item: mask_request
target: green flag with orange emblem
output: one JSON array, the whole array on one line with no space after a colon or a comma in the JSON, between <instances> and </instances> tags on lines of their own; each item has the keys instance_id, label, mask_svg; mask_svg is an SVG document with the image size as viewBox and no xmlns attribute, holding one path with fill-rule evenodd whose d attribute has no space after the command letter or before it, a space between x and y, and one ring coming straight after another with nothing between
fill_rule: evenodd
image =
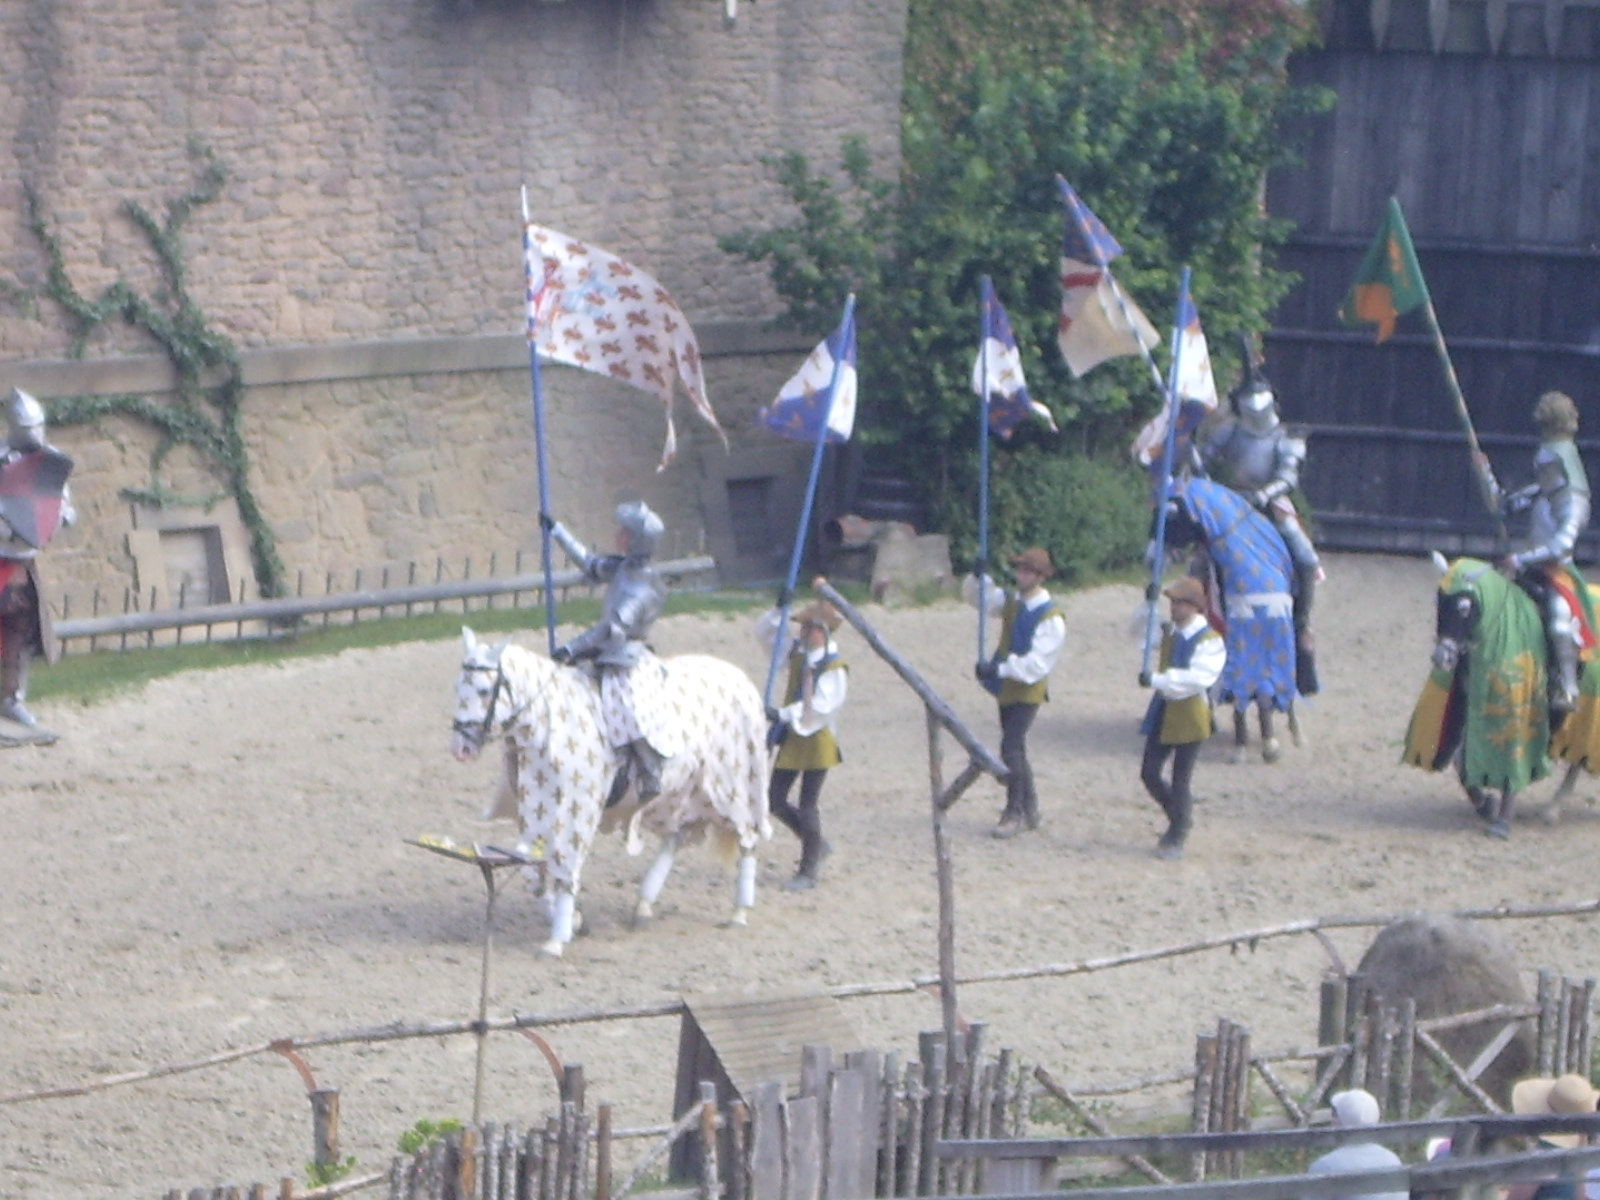
<instances>
[{"instance_id":1,"label":"green flag with orange emblem","mask_svg":"<svg viewBox=\"0 0 1600 1200\"><path fill-rule=\"evenodd\" d=\"M1373 324L1377 325L1377 342L1382 343L1392 335L1396 318L1428 302L1429 297L1398 199L1391 197L1384 221L1361 263L1354 281L1339 310L1338 316L1346 325Z\"/></svg>"}]
</instances>

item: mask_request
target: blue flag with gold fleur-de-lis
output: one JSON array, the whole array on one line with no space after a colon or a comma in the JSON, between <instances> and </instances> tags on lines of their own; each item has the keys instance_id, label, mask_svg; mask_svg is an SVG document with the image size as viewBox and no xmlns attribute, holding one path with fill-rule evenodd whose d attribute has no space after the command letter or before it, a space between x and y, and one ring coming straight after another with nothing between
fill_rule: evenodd
<instances>
[{"instance_id":1,"label":"blue flag with gold fleur-de-lis","mask_svg":"<svg viewBox=\"0 0 1600 1200\"><path fill-rule=\"evenodd\" d=\"M823 422L827 424L826 440L835 443L847 442L853 430L857 391L855 318L852 308L833 332L811 352L799 370L784 385L774 403L759 410L758 421L784 437L810 442L815 442Z\"/></svg>"}]
</instances>

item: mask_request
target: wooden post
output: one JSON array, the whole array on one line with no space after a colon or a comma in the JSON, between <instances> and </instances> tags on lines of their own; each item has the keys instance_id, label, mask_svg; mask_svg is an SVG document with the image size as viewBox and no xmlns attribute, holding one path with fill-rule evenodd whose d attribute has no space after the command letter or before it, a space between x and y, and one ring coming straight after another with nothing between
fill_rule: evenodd
<instances>
[{"instance_id":1,"label":"wooden post","mask_svg":"<svg viewBox=\"0 0 1600 1200\"><path fill-rule=\"evenodd\" d=\"M924 1064L923 1085L924 1096L923 1119L921 1134L921 1165L917 1191L918 1196L935 1194L939 1163L934 1154L934 1147L942 1128L946 1093L946 1048L942 1035L936 1032L924 1032L919 1037L919 1050Z\"/></svg>"},{"instance_id":2,"label":"wooden post","mask_svg":"<svg viewBox=\"0 0 1600 1200\"><path fill-rule=\"evenodd\" d=\"M1347 978L1342 975L1328 974L1321 980L1318 1029L1318 1044L1322 1047L1344 1044L1346 1040L1346 1005L1348 986Z\"/></svg>"},{"instance_id":3,"label":"wooden post","mask_svg":"<svg viewBox=\"0 0 1600 1200\"><path fill-rule=\"evenodd\" d=\"M477 1195L476 1184L479 1138L479 1131L470 1125L451 1137L453 1156L451 1179L456 1200L472 1200Z\"/></svg>"},{"instance_id":4,"label":"wooden post","mask_svg":"<svg viewBox=\"0 0 1600 1200\"><path fill-rule=\"evenodd\" d=\"M1411 1120L1416 1026L1416 1005L1414 997L1407 997L1402 1002L1400 1013L1400 1027L1398 1035L1398 1056L1395 1075L1395 1117L1402 1121Z\"/></svg>"},{"instance_id":5,"label":"wooden post","mask_svg":"<svg viewBox=\"0 0 1600 1200\"><path fill-rule=\"evenodd\" d=\"M743 1101L735 1100L728 1105L728 1141L732 1160L724 1164L724 1172L727 1182L727 1200L745 1200L748 1195L749 1170L746 1146L748 1111Z\"/></svg>"},{"instance_id":6,"label":"wooden post","mask_svg":"<svg viewBox=\"0 0 1600 1200\"><path fill-rule=\"evenodd\" d=\"M1554 1074L1555 1018L1557 1001L1554 994L1556 981L1553 971L1542 967L1537 974L1537 1004L1539 1010L1536 1033L1536 1074L1547 1077Z\"/></svg>"},{"instance_id":7,"label":"wooden post","mask_svg":"<svg viewBox=\"0 0 1600 1200\"><path fill-rule=\"evenodd\" d=\"M1196 1070L1191 1122L1192 1132L1199 1133L1211 1132L1211 1113L1212 1095L1215 1088L1218 1052L1216 1034L1199 1034L1196 1045ZM1195 1182L1204 1181L1207 1173L1207 1157L1203 1151L1197 1151L1191 1156L1190 1177Z\"/></svg>"},{"instance_id":8,"label":"wooden post","mask_svg":"<svg viewBox=\"0 0 1600 1200\"><path fill-rule=\"evenodd\" d=\"M1564 976L1558 980L1556 987L1555 1026L1552 1068L1551 1074L1557 1076L1580 1069L1587 1078L1587 1063L1579 1067L1572 1064L1568 1058L1572 1011L1573 988Z\"/></svg>"},{"instance_id":9,"label":"wooden post","mask_svg":"<svg viewBox=\"0 0 1600 1200\"><path fill-rule=\"evenodd\" d=\"M563 1102L571 1102L579 1111L585 1108L585 1088L584 1069L581 1064L563 1064L563 1071L560 1089L560 1097Z\"/></svg>"},{"instance_id":10,"label":"wooden post","mask_svg":"<svg viewBox=\"0 0 1600 1200\"><path fill-rule=\"evenodd\" d=\"M955 929L953 869L950 843L945 824L945 811L940 804L942 790L942 749L940 743L940 724L933 709L929 706L925 711L928 746L928 763L931 798L931 817L939 908L938 939L941 1008L947 1053L953 1058L961 1053L956 1044L958 1017L955 987Z\"/></svg>"},{"instance_id":11,"label":"wooden post","mask_svg":"<svg viewBox=\"0 0 1600 1200\"><path fill-rule=\"evenodd\" d=\"M538 1187L536 1200L557 1200L557 1170L561 1143L559 1118L553 1115L547 1118L541 1137L538 1161Z\"/></svg>"},{"instance_id":12,"label":"wooden post","mask_svg":"<svg viewBox=\"0 0 1600 1200\"><path fill-rule=\"evenodd\" d=\"M482 1180L482 1197L486 1200L498 1200L500 1172L500 1147L505 1132L497 1122L489 1121L481 1125L482 1168L480 1173Z\"/></svg>"},{"instance_id":13,"label":"wooden post","mask_svg":"<svg viewBox=\"0 0 1600 1200\"><path fill-rule=\"evenodd\" d=\"M1360 1086L1364 1077L1366 1059L1365 1036L1360 1027L1370 986L1366 978L1358 972L1347 975L1343 1042L1351 1046L1351 1052L1333 1086L1338 1089Z\"/></svg>"},{"instance_id":14,"label":"wooden post","mask_svg":"<svg viewBox=\"0 0 1600 1200\"><path fill-rule=\"evenodd\" d=\"M313 1162L320 1167L328 1167L340 1162L339 1090L335 1088L316 1088L309 1092L313 1121Z\"/></svg>"},{"instance_id":15,"label":"wooden post","mask_svg":"<svg viewBox=\"0 0 1600 1200\"><path fill-rule=\"evenodd\" d=\"M572 1118L573 1168L565 1200L586 1200L589 1183L588 1176L590 1125L588 1112L574 1106Z\"/></svg>"},{"instance_id":16,"label":"wooden post","mask_svg":"<svg viewBox=\"0 0 1600 1200\"><path fill-rule=\"evenodd\" d=\"M720 1184L718 1159L717 1116L717 1100L715 1084L703 1080L699 1086L700 1112L699 1133L701 1148L701 1175L699 1189L700 1200L718 1200L720 1193Z\"/></svg>"},{"instance_id":17,"label":"wooden post","mask_svg":"<svg viewBox=\"0 0 1600 1200\"><path fill-rule=\"evenodd\" d=\"M897 1055L892 1051L885 1054L882 1065L882 1083L878 1116L880 1153L878 1161L878 1173L874 1194L879 1197L892 1197L897 1195L898 1164L903 1157L903 1150L899 1143L898 1096L900 1073Z\"/></svg>"},{"instance_id":18,"label":"wooden post","mask_svg":"<svg viewBox=\"0 0 1600 1200\"><path fill-rule=\"evenodd\" d=\"M1375 1020L1375 1052L1369 1068L1370 1092L1379 1099L1384 1113L1393 1113L1390 1100L1397 1019L1393 1009L1385 1005L1377 1012Z\"/></svg>"},{"instance_id":19,"label":"wooden post","mask_svg":"<svg viewBox=\"0 0 1600 1200\"><path fill-rule=\"evenodd\" d=\"M612 1106L608 1104L599 1104L596 1110L596 1158L594 1200L610 1200L612 1181L611 1147L612 1141ZM742 1196L736 1200L745 1200Z\"/></svg>"},{"instance_id":20,"label":"wooden post","mask_svg":"<svg viewBox=\"0 0 1600 1200\"><path fill-rule=\"evenodd\" d=\"M905 1094L907 1115L903 1165L903 1174L899 1187L894 1194L900 1196L914 1196L921 1193L922 1147L925 1093L922 1081L924 1076L922 1064L913 1060L905 1068L903 1089Z\"/></svg>"},{"instance_id":21,"label":"wooden post","mask_svg":"<svg viewBox=\"0 0 1600 1200\"><path fill-rule=\"evenodd\" d=\"M1585 979L1581 989L1581 1000L1577 1007L1577 1043L1575 1057L1576 1063L1581 1064L1580 1069L1587 1073L1588 1065L1592 1060L1592 1042L1593 1000L1597 982L1595 978L1591 977Z\"/></svg>"}]
</instances>

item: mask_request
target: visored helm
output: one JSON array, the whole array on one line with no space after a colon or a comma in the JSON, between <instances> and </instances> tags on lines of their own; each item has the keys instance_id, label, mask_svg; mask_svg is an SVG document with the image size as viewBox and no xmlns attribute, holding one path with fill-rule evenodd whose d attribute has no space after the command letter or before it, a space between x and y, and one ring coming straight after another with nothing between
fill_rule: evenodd
<instances>
[{"instance_id":1,"label":"visored helm","mask_svg":"<svg viewBox=\"0 0 1600 1200\"><path fill-rule=\"evenodd\" d=\"M663 521L642 501L630 501L619 505L616 510L616 522L626 537L627 554L632 557L647 558L654 554L664 530Z\"/></svg>"},{"instance_id":2,"label":"visored helm","mask_svg":"<svg viewBox=\"0 0 1600 1200\"><path fill-rule=\"evenodd\" d=\"M13 388L7 402L7 443L13 450L25 452L40 449L44 446L45 422L45 412L38 399L18 388Z\"/></svg>"},{"instance_id":3,"label":"visored helm","mask_svg":"<svg viewBox=\"0 0 1600 1200\"><path fill-rule=\"evenodd\" d=\"M1266 433L1278 424L1275 395L1266 380L1258 377L1245 388L1235 393L1234 399L1236 410L1240 420L1246 428L1255 433Z\"/></svg>"}]
</instances>

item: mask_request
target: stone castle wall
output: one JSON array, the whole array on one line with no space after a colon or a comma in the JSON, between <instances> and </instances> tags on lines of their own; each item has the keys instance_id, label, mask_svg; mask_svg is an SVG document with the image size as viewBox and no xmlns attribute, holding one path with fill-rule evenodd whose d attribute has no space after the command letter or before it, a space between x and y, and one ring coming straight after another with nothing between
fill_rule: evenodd
<instances>
[{"instance_id":1,"label":"stone castle wall","mask_svg":"<svg viewBox=\"0 0 1600 1200\"><path fill-rule=\"evenodd\" d=\"M40 292L48 265L27 226L27 188L37 195L76 287L90 297L119 278L150 297L162 291L151 252L123 209L132 200L158 216L195 178L188 142L206 144L232 175L218 202L198 208L186 228L188 288L213 327L231 337L245 356L245 423L258 491L292 578L385 563L504 555L538 544L528 372L521 330L520 197L525 184L534 220L608 248L649 271L670 290L702 338L710 396L730 434L731 454L681 406L679 462L657 474L662 418L650 397L570 369L547 369L553 508L590 537L606 538L611 505L636 494L661 507L685 553L703 544L744 576L762 571L733 545L725 482L747 475L774 479L773 521L791 510L809 452L749 427L812 340L763 332L779 307L764 273L719 251L719 236L792 218L761 157L797 149L830 166L846 133L864 134L882 173L896 170L904 0L767 0L742 4L726 29L721 0L30 0L0 7L0 213L0 278ZM59 586L145 589L161 581L139 577L138 531L218 520L206 510L142 515L118 493L148 483L152 433L124 422L56 430L55 441L80 460L73 491L84 520L50 549ZM126 391L161 396L163 372L132 330L103 330L71 364L69 322L48 300L32 315L0 303L0 379L50 396ZM203 494L217 487L177 455L163 479L177 491Z\"/></svg>"}]
</instances>

